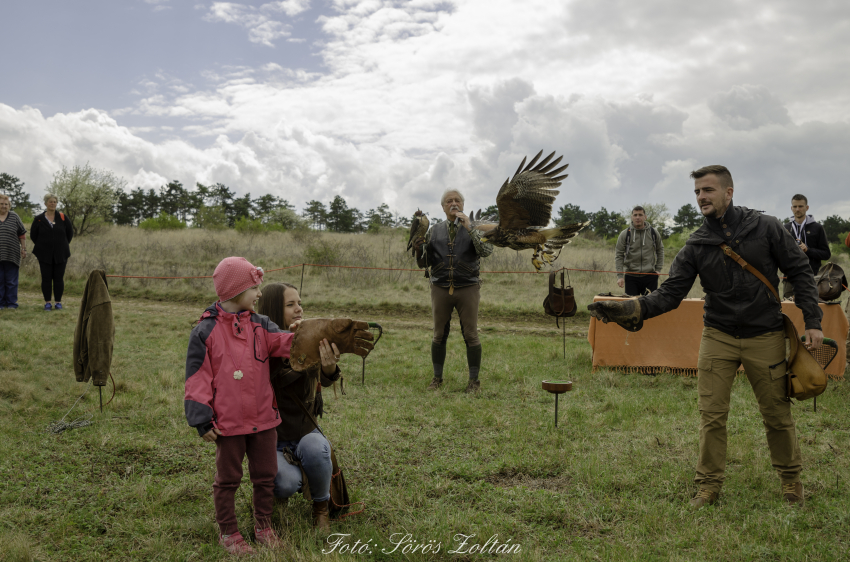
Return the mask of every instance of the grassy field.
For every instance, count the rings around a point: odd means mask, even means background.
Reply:
[[[805,462],[806,507],[794,510],[783,506],[770,465],[759,414],[745,377],[737,380],[731,413],[728,480],[719,505],[694,512],[687,508],[697,450],[696,380],[666,375],[654,377],[590,371],[591,351],[586,341],[586,320],[570,324],[565,361],[562,357],[560,333],[549,320],[483,315],[480,323],[485,354],[480,396],[465,396],[465,356],[457,325],[450,341],[445,388],[436,394],[423,391],[430,378],[428,325],[418,314],[381,316],[386,333],[368,362],[365,386],[360,383],[360,358],[345,355],[346,396],[327,394],[324,428],[336,447],[355,501],[364,501],[364,512],[332,525],[335,532],[345,534],[335,553],[310,530],[309,507],[300,497],[275,513],[274,523],[289,545],[284,553],[261,552],[259,560],[470,560],[500,556],[458,553],[457,535],[473,535],[466,545],[483,544],[491,537],[522,549],[506,558],[524,560],[844,560],[850,546],[850,498],[847,493],[850,444],[850,394],[846,383],[832,383],[813,414],[810,403],[797,404],[795,411]],[[115,400],[99,413],[96,389],[90,389],[67,419],[91,416],[92,425],[53,436],[44,431],[50,422],[62,418],[86,387],[75,382],[69,360],[78,299],[71,296],[65,313],[41,313],[39,295],[24,292],[20,310],[0,312],[0,425],[0,560],[225,560],[216,542],[211,489],[214,470],[214,447],[201,441],[185,423],[182,408],[183,364],[190,326],[202,310],[197,306],[116,297]],[[575,390],[561,398],[559,427],[554,427],[554,398],[540,389],[541,380],[570,377]],[[246,478],[236,500],[242,532],[251,535],[249,483]],[[403,555],[393,544],[409,534],[411,541],[441,546],[440,553]],[[341,546],[368,542],[372,553],[339,553]]]
[[[91,269],[104,269],[111,275],[166,276],[210,276],[220,259],[232,255],[247,257],[251,262],[268,270],[305,263],[332,265],[408,269],[416,269],[414,259],[405,251],[408,235],[403,229],[386,230],[379,234],[285,233],[246,236],[231,230],[211,231],[192,229],[181,231],[148,232],[130,227],[110,227],[97,234],[74,240],[71,245],[72,256],[68,264],[66,283],[71,293],[80,293]],[[421,271],[380,271],[356,269],[307,267],[304,276],[302,296],[314,303],[332,303],[345,309],[376,313],[430,313],[429,289]],[[500,248],[481,263],[482,271],[505,271],[517,273],[483,273],[482,306],[493,313],[538,316],[548,290],[546,273],[533,274],[529,252],[520,253]],[[112,295],[197,304],[210,303],[215,298],[212,279],[165,280],[140,279],[114,279],[109,282]],[[603,241],[579,238],[563,250],[558,266],[579,269],[614,270],[614,249]],[[575,288],[578,302],[590,302],[598,292],[623,292],[616,285],[616,276],[609,273],[571,272],[569,281]],[[37,260],[29,255],[22,268],[21,286],[38,292],[40,280]],[[300,285],[302,269],[298,268],[268,273],[267,281],[286,281]],[[667,257],[667,268],[676,252],[672,250]],[[697,287],[691,294],[700,297],[702,293]]]
[[[472,560],[504,557],[517,560],[847,560],[850,543],[850,498],[847,491],[850,445],[850,391],[846,382],[832,383],[814,413],[808,401],[794,407],[804,459],[807,504],[802,510],[784,507],[770,463],[760,416],[746,378],[739,377],[733,390],[727,482],[718,505],[694,512],[687,507],[697,455],[696,380],[689,378],[592,372],[586,315],[570,320],[565,360],[559,330],[539,311],[546,291],[543,274],[485,275],[480,326],[484,353],[481,395],[465,395],[465,352],[456,322],[449,343],[445,385],[439,393],[425,393],[430,377],[430,312],[426,281],[419,275],[314,270],[304,277],[306,315],[350,315],[383,323],[385,335],[368,360],[365,385],[360,383],[360,359],[345,355],[346,396],[327,393],[323,427],[336,448],[354,500],[363,502],[364,512],[332,525],[341,542],[333,549],[310,530],[309,505],[299,497],[275,511],[274,524],[289,544],[284,552],[261,551],[258,560]],[[70,347],[86,268],[103,267],[119,274],[209,274],[222,256],[243,255],[269,269],[322,257],[362,265],[408,267],[400,233],[305,239],[282,233],[251,239],[228,232],[142,235],[138,230],[113,229],[102,235],[73,241],[66,312],[43,313],[32,262],[24,267],[19,311],[0,310],[0,560],[225,560],[216,540],[211,489],[215,450],[186,425],[182,405],[185,351],[190,327],[213,297],[211,281],[111,281],[116,322],[115,399],[99,413],[97,390],[90,387],[66,420],[91,416],[92,425],[55,435],[45,432],[49,423],[62,418],[87,387],[74,381]],[[581,240],[561,260],[569,266],[606,269],[613,265],[612,250],[601,242]],[[596,292],[617,290],[610,275],[572,276],[581,310]],[[574,391],[561,397],[558,428],[554,428],[554,397],[540,389],[542,379],[573,379]],[[482,269],[529,269],[528,256],[501,251]],[[246,478],[236,500],[242,533],[251,537],[250,484]],[[518,553],[498,555],[468,552],[493,537],[501,544],[521,545]],[[439,553],[402,553],[404,536]],[[357,541],[370,545],[365,553],[340,552]],[[269,275],[269,280],[299,281],[297,274]],[[454,538],[470,535],[464,548]]]

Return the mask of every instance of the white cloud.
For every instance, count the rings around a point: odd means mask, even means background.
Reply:
[[[311,0],[283,0],[281,1],[272,2],[261,5],[261,10],[266,11],[277,11],[282,12],[291,17],[297,15],[310,9]]]
[[[622,209],[633,203],[666,202],[672,211],[693,199],[689,170],[708,164],[726,164],[736,179],[736,202],[785,216],[791,194],[806,193],[817,215],[850,207],[846,178],[850,176],[850,74],[835,72],[850,55],[841,27],[849,8],[788,2],[772,7],[721,0],[719,5],[683,4],[664,0],[596,2],[580,0],[565,3],[536,0],[522,4],[474,1],[333,0],[333,12],[318,18],[325,42],[312,42],[326,69],[320,73],[287,67],[284,58],[254,66],[206,69],[204,89],[163,75],[138,86],[144,97],[121,116],[132,114],[135,129],[123,128],[104,112],[91,110],[45,118],[34,109],[0,106],[0,167],[38,186],[59,166],[88,161],[149,185],[161,178],[226,183],[241,193],[273,192],[300,205],[312,198],[328,201],[339,194],[362,210],[385,202],[404,212],[437,209],[436,199],[446,186],[461,186],[473,207],[492,205],[499,186],[525,156],[556,150],[571,167],[556,205],[575,203],[586,209]],[[297,16],[312,8],[308,1],[268,2],[261,7],[215,1],[204,18],[243,26],[254,42],[267,45],[288,36],[288,28],[271,16]],[[148,141],[143,119],[172,126],[167,142]]]
[[[204,18],[206,21],[230,23],[238,25],[248,30],[248,37],[251,42],[274,47],[274,41],[280,38],[290,37],[291,26],[270,18],[263,14],[256,8],[252,6],[229,2],[213,2]]]

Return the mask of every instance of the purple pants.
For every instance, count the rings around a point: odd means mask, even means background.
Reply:
[[[253,503],[256,528],[269,528],[273,507],[273,498],[274,482],[277,471],[277,456],[276,452],[277,432],[272,428],[255,434],[228,436],[218,436],[216,443],[216,473],[214,485],[214,502],[217,522],[222,535],[229,535],[238,531],[235,509],[235,494],[240,484],[243,474],[242,465],[243,459],[247,454],[250,479],[253,485]]]

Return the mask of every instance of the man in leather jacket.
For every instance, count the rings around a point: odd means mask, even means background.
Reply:
[[[466,393],[474,393],[480,390],[480,383],[478,379],[482,355],[482,348],[478,337],[477,320],[480,297],[479,262],[481,257],[488,257],[494,251],[491,244],[481,241],[479,231],[472,228],[470,218],[463,212],[464,196],[458,190],[446,190],[441,199],[441,205],[446,215],[446,220],[437,223],[430,228],[424,237],[413,241],[419,267],[430,268],[431,295],[434,330],[431,351],[434,377],[427,389],[436,391],[442,384],[447,342],[453,310],[457,310],[466,347],[469,372],[469,381],[466,388]]]
[[[777,219],[731,203],[734,188],[730,172],[724,166],[708,166],[692,172],[698,206],[705,218],[703,225],[691,236],[672,264],[668,280],[649,296],[627,301],[602,301],[588,306],[593,315],[604,322],[613,321],[631,331],[638,331],[645,320],[675,309],[686,296],[698,276],[705,292],[704,325],[698,360],[698,404],[701,415],[699,444],[700,450],[695,480],[701,489],[689,503],[697,508],[717,501],[724,479],[727,438],[726,424],[732,387],[737,369],[742,363],[757,399],[765,428],[773,466],[780,477],[782,494],[788,503],[800,505],[804,502],[801,480],[802,460],[789,402],[786,398],[785,340],[780,303],[761,280],[724,253],[719,244],[724,243],[768,279],[775,289],[778,285],[777,269],[781,269],[792,281],[797,291],[796,306],[802,310],[805,321],[807,348],[818,348],[823,339],[817,293],[807,257]]]

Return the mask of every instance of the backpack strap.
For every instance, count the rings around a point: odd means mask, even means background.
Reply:
[[[735,252],[725,243],[721,243],[720,247],[724,254],[735,261],[745,270],[753,274],[767,286],[775,298],[778,303],[781,303],[778,292],[767,279],[764,275],[745,261],[740,255]]]
[[[59,212],[60,217],[63,222],[65,221],[65,216],[63,212]]]

